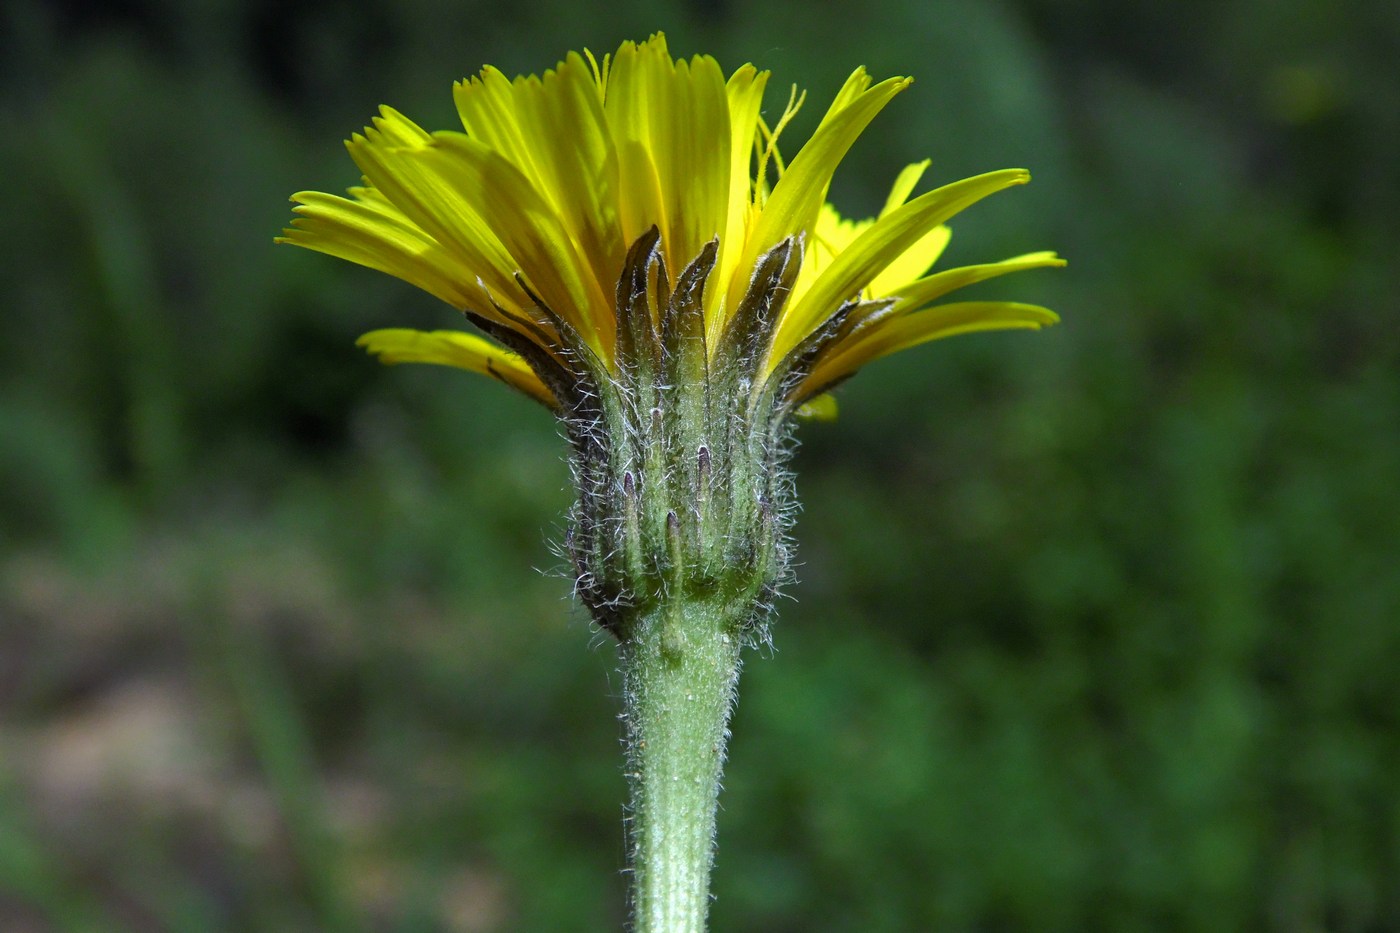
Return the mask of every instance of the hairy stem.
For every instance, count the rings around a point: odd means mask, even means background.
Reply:
[[[709,878],[714,855],[715,817],[730,716],[740,664],[739,622],[731,603],[678,596],[665,599],[635,621],[631,637],[620,646],[625,688],[625,721],[630,799],[631,928],[636,933],[699,933],[704,930],[709,900]]]

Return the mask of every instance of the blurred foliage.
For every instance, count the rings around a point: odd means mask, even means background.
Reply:
[[[624,888],[612,647],[582,620],[544,539],[569,503],[562,444],[545,414],[487,381],[439,369],[379,369],[350,344],[373,326],[451,326],[451,313],[402,283],[304,252],[271,248],[292,191],[356,181],[337,141],[387,101],[429,126],[451,125],[450,81],[486,62],[534,72],[585,43],[600,51],[665,27],[677,52],[711,51],[730,69],[750,59],[826,100],[854,63],[919,78],[849,158],[832,195],[850,214],[873,210],[900,165],[930,154],[938,182],[1012,164],[1031,167],[1038,183],[980,206],[957,223],[951,258],[974,261],[1054,247],[1073,264],[987,291],[1056,306],[1066,323],[1047,334],[968,336],[879,363],[842,390],[842,420],[802,429],[800,575],[772,654],[750,658],[723,803],[714,924],[717,930],[1400,930],[1400,310],[1394,273],[1400,237],[1400,6],[1386,0],[1152,4],[1149,0],[868,0],[860,14],[789,0],[611,4],[122,0],[107,4],[13,0],[0,11],[0,169],[10,181],[0,247],[7,325],[0,343],[0,926],[7,930],[599,930],[620,926]]]

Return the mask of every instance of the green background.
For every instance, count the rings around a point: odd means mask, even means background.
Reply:
[[[928,155],[934,184],[1009,165],[1030,167],[1036,182],[978,206],[954,222],[954,263],[1057,248],[1072,265],[991,282],[979,294],[1049,304],[1065,317],[1051,332],[963,336],[872,365],[841,391],[841,420],[801,428],[798,583],[783,603],[773,650],[748,658],[722,806],[713,923],[721,931],[1400,930],[1400,75],[1400,5],[1382,0],[912,2],[473,3],[124,0],[100,5],[14,0],[0,12],[0,176],[6,180],[0,262],[0,927],[6,931],[603,930],[621,926],[624,892],[615,651],[584,620],[552,551],[569,501],[563,443],[546,413],[489,381],[436,367],[379,368],[351,345],[368,328],[455,326],[453,312],[403,283],[305,251],[272,247],[295,189],[341,190],[357,177],[338,142],[387,102],[432,128],[453,125],[450,82],[488,63],[532,73],[585,44],[601,52],[664,27],[674,50],[773,69],[770,115],[791,81],[812,92],[788,145],[804,136],[852,66],[918,78],[855,147],[831,194],[848,215],[874,212],[899,167]]]

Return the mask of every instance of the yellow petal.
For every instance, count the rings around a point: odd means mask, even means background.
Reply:
[[[411,329],[392,328],[372,331],[361,336],[355,343],[378,357],[385,364],[412,363],[426,363],[456,367],[492,376],[553,409],[558,408],[555,399],[523,359],[491,341],[460,331],[419,331]]]
[[[833,172],[856,139],[892,97],[910,85],[909,78],[892,78],[871,87],[863,69],[858,69],[850,77],[814,133],[783,173],[764,205],[756,227],[749,238],[740,268],[752,267],[760,255],[786,237],[809,229],[815,221],[824,202]],[[747,285],[746,276],[736,276],[729,293],[730,306],[735,305]]]
[[[501,153],[534,181],[539,182],[541,178],[535,167],[538,143],[528,137],[519,119],[520,104],[517,92],[527,79],[522,78],[513,84],[498,68],[487,66],[477,76],[454,83],[453,96],[463,128],[471,137]]]
[[[699,55],[689,60],[673,61],[661,36],[640,45],[624,44],[609,67],[605,108],[622,164],[624,214],[632,240],[655,223],[662,233],[662,248],[673,276],[699,254],[705,243],[727,233],[732,149],[729,96],[721,69],[715,59]]]
[[[671,212],[671,236],[668,259],[675,269],[698,257],[705,243],[726,232],[730,190],[729,177],[731,149],[729,106],[722,70],[713,58],[697,56],[688,62],[677,62],[670,78],[670,106],[653,123],[653,144],[657,153],[663,187],[674,208]]]
[[[399,277],[423,289],[459,309],[490,308],[484,291],[449,252],[370,189],[352,189],[355,200],[317,192],[301,192],[293,196],[297,217],[277,240],[315,250]]]
[[[504,155],[555,209],[595,279],[609,288],[614,284],[626,251],[618,219],[618,165],[592,66],[575,52],[541,78],[520,78],[511,83],[497,69],[485,68],[479,77],[456,85],[453,94],[467,135]]]
[[[822,393],[810,399],[798,407],[794,413],[797,418],[805,420],[828,422],[834,421],[838,418],[839,408],[837,400],[831,393]]]
[[[1029,181],[1029,173],[1019,168],[989,173],[962,180],[920,196],[882,217],[840,254],[814,285],[785,313],[774,342],[770,365],[775,365],[787,352],[816,328],[843,302],[857,295],[861,288],[938,226],[963,209],[993,192]]]
[[[653,87],[660,65],[659,56],[666,56],[664,40],[655,38],[642,46],[629,42],[624,43],[609,60],[604,109],[617,152],[620,175],[619,204],[624,239],[629,245],[654,224],[665,234],[670,231],[668,205],[657,164],[650,149]]]
[[[891,191],[879,216],[883,217],[906,202],[910,194],[930,164],[930,160],[926,160],[908,165],[900,173],[892,186]]]
[[[853,220],[842,217],[830,203],[824,203],[821,207],[817,218],[803,242],[802,261],[798,276],[788,300],[788,308],[795,307],[802,295],[806,294],[841,253],[860,237],[874,223],[873,219]]]
[[[427,147],[384,151],[372,145],[366,149],[382,157],[369,168],[406,193],[415,210],[424,214],[455,245],[468,251],[474,238],[490,236],[500,245],[505,258],[495,257],[491,269],[499,278],[521,271],[534,290],[604,358],[610,358],[613,324],[611,304],[581,257],[561,220],[552,208],[506,158],[460,133],[438,132]],[[397,205],[403,206],[395,192],[386,192]],[[378,177],[369,175],[382,188]]]
[[[414,155],[427,149],[431,140],[412,145],[397,145],[395,141],[404,139],[402,129],[386,109],[386,115],[375,120],[375,126],[353,136],[346,144],[348,152],[371,184],[414,224],[420,228],[474,274],[470,278],[480,278],[493,295],[507,297],[514,306],[522,306],[529,300],[513,279],[517,266],[499,239],[481,218],[472,203],[456,186],[423,171],[414,161]]]
[[[714,345],[724,322],[722,318],[726,290],[723,284],[731,281],[745,248],[745,234],[752,188],[751,166],[763,95],[770,73],[757,71],[752,65],[744,65],[731,76],[726,86],[728,101],[730,132],[730,159],[728,204],[726,212],[726,226],[721,237],[716,282],[706,291],[710,344]]]
[[[406,147],[419,147],[427,145],[431,142],[431,135],[405,116],[393,108],[384,105],[380,107],[380,116],[374,120],[375,128],[384,138],[386,145]]]
[[[951,230],[946,224],[934,227],[901,253],[872,280],[868,288],[868,294],[875,298],[884,297],[926,273],[944,251],[951,237]]]
[[[979,331],[1009,329],[1037,329],[1057,323],[1060,319],[1053,311],[1040,306],[1010,302],[963,302],[932,307],[910,314],[888,317],[876,322],[818,365],[805,384],[818,389],[850,374],[873,360],[932,340]]]
[[[885,294],[897,299],[895,307],[897,311],[910,311],[966,286],[1013,272],[1042,267],[1062,267],[1067,263],[1053,252],[1046,251],[1022,255],[998,262],[953,268],[903,285]]]

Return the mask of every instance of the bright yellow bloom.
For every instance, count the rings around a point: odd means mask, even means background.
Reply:
[[[708,55],[673,61],[660,34],[641,44],[625,43],[611,56],[571,53],[552,72],[511,80],[493,67],[454,87],[454,96],[465,132],[427,132],[389,107],[346,146],[365,179],[347,198],[312,191],[295,194],[297,217],[281,239],[399,276],[464,311],[513,349],[462,331],[378,330],[360,342],[386,362],[432,362],[488,373],[557,410],[558,393],[520,350],[528,344],[555,361],[582,346],[612,372],[618,367],[619,284],[630,247],[656,228],[661,266],[671,282],[715,240],[718,249],[702,296],[706,353],[714,356],[766,253],[791,239],[801,251],[799,270],[767,331],[756,373],[764,378],[821,329],[840,323],[789,397],[804,403],[875,358],[953,333],[1006,328],[1036,328],[1056,322],[1055,313],[1035,305],[982,301],[932,304],[965,285],[1018,270],[1064,264],[1050,251],[927,274],[948,240],[947,219],[992,192],[1030,180],[1024,169],[989,172],[909,199],[927,163],[914,164],[900,174],[878,219],[844,221],[825,200],[832,174],[854,141],[910,78],[874,82],[861,68],[850,75],[806,145],[787,163],[778,152],[778,135],[802,101],[795,92],[782,116],[770,127],[759,112],[769,74],[746,64],[727,78]]]
[[[798,505],[790,472],[791,414],[830,418],[836,406],[827,390],[876,358],[937,338],[976,330],[1043,327],[1058,319],[1045,307],[1007,302],[936,302],[964,286],[1010,272],[1064,264],[1050,251],[929,274],[949,239],[948,219],[983,197],[1030,179],[1019,168],[980,175],[911,198],[927,162],[901,171],[878,218],[849,222],[825,201],[833,173],[856,139],[910,79],[873,80],[860,68],[849,77],[806,144],[786,162],[777,141],[803,99],[794,91],[780,117],[770,124],[760,113],[769,75],[747,64],[727,77],[710,56],[675,61],[660,34],[604,57],[573,53],[545,75],[508,79],[493,67],[454,87],[463,130],[429,133],[389,107],[346,144],[365,181],[346,197],[314,192],[295,194],[297,218],[280,239],[381,270],[415,284],[461,310],[486,336],[456,331],[375,330],[359,341],[384,361],[441,363],[491,375],[556,411],[569,438],[576,498],[563,548],[574,569],[574,591],[598,625],[618,638],[628,753],[632,927],[640,931],[703,929],[719,781],[742,644],[765,643],[774,599],[792,567],[789,527]]]

